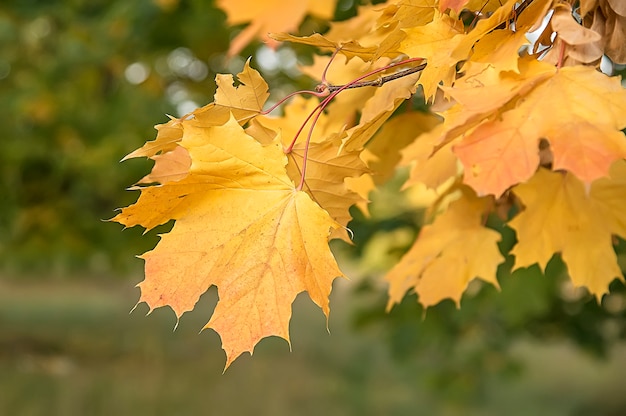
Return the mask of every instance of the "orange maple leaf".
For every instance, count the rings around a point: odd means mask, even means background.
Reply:
[[[226,368],[243,352],[251,352],[261,338],[276,335],[289,341],[288,327],[291,314],[291,305],[298,293],[306,291],[328,318],[329,310],[328,298],[333,280],[342,275],[328,246],[329,234],[339,226],[307,193],[296,190],[285,169],[287,161],[279,139],[265,146],[246,134],[235,119],[231,118],[224,126],[205,127],[193,120],[183,121],[183,136],[179,144],[188,151],[193,162],[186,177],[178,181],[144,188],[136,204],[123,209],[113,220],[128,226],[141,225],[148,229],[172,219],[176,221],[171,231],[163,235],[155,249],[141,256],[145,261],[145,280],[139,284],[141,291],[140,302],[146,302],[151,309],[169,305],[178,317],[193,309],[200,296],[213,285],[217,286],[220,299],[206,328],[212,328],[220,335],[227,357]]]
[[[462,9],[462,7],[470,0],[440,0],[439,5],[439,11],[443,13],[444,12],[448,9],[450,9],[457,13]]]
[[[626,143],[620,130],[626,127],[626,93],[617,78],[609,78],[588,67],[576,66],[554,70],[554,75],[541,83],[525,95],[520,104],[513,109],[505,112],[498,118],[481,125],[455,145],[454,151],[465,167],[465,182],[482,195],[490,193],[498,197],[511,186],[530,179],[539,164],[538,145],[540,138],[548,139],[554,156],[554,169],[568,170],[587,183],[606,175],[613,161],[626,157]]]

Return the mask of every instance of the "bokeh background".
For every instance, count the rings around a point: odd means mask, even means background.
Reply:
[[[236,57],[225,59],[229,41],[242,27],[227,27],[225,15],[209,0],[3,0],[0,6],[0,354],[0,415],[167,415],[174,414],[347,415],[621,415],[626,414],[626,324],[626,289],[617,281],[601,303],[567,283],[567,270],[556,255],[543,275],[537,267],[510,273],[511,259],[499,269],[500,289],[473,283],[458,310],[447,301],[424,313],[413,296],[385,314],[385,288],[379,277],[406,250],[422,224],[423,214],[410,210],[401,191],[402,171],[388,186],[372,195],[371,218],[353,210],[355,245],[333,244],[341,264],[353,279],[336,283],[331,298],[330,336],[322,313],[303,295],[296,300],[292,322],[292,353],[284,340],[264,339],[251,356],[241,357],[222,375],[225,359],[216,333],[200,332],[217,300],[214,289],[202,297],[197,310],[184,316],[175,332],[174,313],[164,308],[146,316],[146,305],[140,305],[130,314],[139,296],[135,284],[142,280],[142,262],[134,257],[156,245],[158,231],[128,230],[106,220],[138,197],[125,189],[149,170],[150,162],[141,159],[119,163],[119,159],[155,136],[153,126],[212,101],[215,73],[239,73],[248,55],[270,84],[274,99],[314,83],[297,71],[298,63],[311,63],[312,49],[289,45],[274,51],[257,41]],[[489,225],[503,234],[502,249],[506,253],[516,239],[512,231],[493,218]],[[339,0],[335,19],[345,19],[356,13],[357,1]],[[302,34],[325,30],[328,23],[308,17],[301,25]],[[615,241],[620,264],[626,269],[625,242]]]

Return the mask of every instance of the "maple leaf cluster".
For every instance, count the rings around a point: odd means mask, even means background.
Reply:
[[[269,95],[266,82],[247,62],[236,83],[232,75],[218,75],[215,102],[156,127],[158,137],[127,156],[154,159],[154,169],[133,188],[141,191],[138,201],[112,219],[128,227],[139,225],[148,230],[174,219],[174,225],[151,252],[144,253],[146,279],[140,284],[141,298],[151,309],[169,305],[178,317],[192,309],[202,294],[215,284],[220,299],[206,327],[218,332],[227,355],[226,367],[243,352],[251,352],[261,338],[276,335],[288,340],[291,303],[304,290],[328,317],[332,280],[343,276],[327,244],[331,238],[349,239],[350,206],[367,209],[367,193],[392,176],[397,167],[407,166],[410,173],[404,189],[432,189],[438,196],[429,208],[434,220],[423,227],[414,244],[384,279],[389,283],[389,308],[413,290],[426,308],[448,298],[458,303],[471,280],[478,278],[497,286],[496,271],[506,255],[499,250],[500,233],[485,226],[487,216],[498,215],[517,233],[514,270],[538,263],[543,269],[554,254],[560,252],[575,286],[584,286],[600,299],[614,278],[623,278],[613,248],[613,237],[626,238],[626,161],[626,93],[619,80],[597,70],[603,55],[618,63],[625,63],[624,6],[618,0],[557,1],[441,0],[393,0],[360,8],[356,18],[331,24],[328,33],[301,37],[285,33],[271,34],[273,41],[291,41],[315,46],[324,53],[302,72],[321,79],[317,90],[303,92],[284,106],[283,116],[272,116],[264,107]],[[234,53],[261,30],[291,30],[273,2],[221,2],[232,23],[252,21],[235,42]],[[328,2],[302,2],[297,16],[327,13]],[[420,93],[431,106],[428,113],[413,110],[410,101]],[[540,34],[533,44],[526,35],[534,31]]]

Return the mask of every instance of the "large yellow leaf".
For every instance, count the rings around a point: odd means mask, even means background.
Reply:
[[[589,189],[571,173],[551,172],[541,168],[528,183],[517,185],[513,190],[527,208],[509,223],[517,233],[518,242],[512,252],[516,257],[515,268],[526,267],[537,263],[543,269],[554,253],[560,253],[568,268],[569,274],[574,285],[586,287],[599,298],[608,291],[608,284],[616,278],[623,278],[612,245],[612,234],[626,239],[626,225],[624,221],[623,210],[626,203],[626,162],[620,161],[615,163],[611,171],[611,178],[603,178],[594,182]]]
[[[366,165],[359,157],[359,151],[340,151],[340,142],[325,141],[321,143],[311,143],[308,150],[304,189],[311,195],[312,199],[328,212],[333,219],[342,227],[332,234],[332,237],[338,237],[350,242],[347,230],[347,225],[352,218],[348,209],[353,205],[364,202],[363,197],[352,190],[345,180],[349,178],[357,178],[368,172]],[[300,177],[303,167],[305,147],[305,143],[297,143],[289,157],[288,172],[291,177]]]
[[[305,179],[303,190],[309,193],[312,199],[328,212],[341,227],[334,232],[332,236],[350,240],[347,231],[347,224],[352,218],[349,212],[350,206],[363,202],[363,197],[354,191],[346,184],[345,179],[360,177],[369,171],[359,156],[360,150],[347,150],[341,146],[341,126],[322,114],[312,133],[311,142],[307,144],[308,127],[299,136],[297,141],[288,155],[287,173],[293,182],[298,184],[301,180],[305,151],[307,151],[307,159]],[[295,98],[285,109],[285,115],[281,117],[257,117],[248,130],[252,136],[261,141],[272,141],[278,134],[282,135],[283,147],[288,147],[309,113],[315,109],[316,99]]]
[[[218,332],[227,355],[226,367],[243,352],[252,352],[257,342],[264,337],[276,335],[289,341],[288,327],[291,314],[291,304],[299,292],[306,291],[327,316],[329,312],[328,298],[333,280],[342,275],[328,246],[329,234],[339,226],[306,192],[296,191],[285,169],[286,159],[279,140],[264,146],[246,133],[233,117],[223,126],[205,127],[193,120],[183,123],[183,137],[179,144],[189,152],[192,162],[188,175],[180,181],[144,188],[137,202],[123,210],[113,219],[127,226],[141,225],[148,229],[172,219],[176,221],[171,231],[163,236],[155,249],[144,254],[146,278],[140,285],[142,302],[146,302],[151,309],[169,305],[178,317],[193,308],[201,295],[213,285],[217,286],[220,299],[206,328],[211,328]]]
[[[446,212],[436,218],[433,224],[423,228],[414,244],[397,265],[387,275],[385,279],[390,283],[388,308],[401,301],[407,291],[414,290],[419,296],[419,302],[426,307],[432,306],[447,298],[453,299],[458,306],[462,295],[471,280],[477,277],[498,286],[496,275],[497,266],[504,260],[498,249],[497,243],[500,239],[500,234],[495,231],[485,228],[482,224],[484,216],[492,203],[491,198],[477,198],[470,189],[465,188],[460,198],[449,205]]]

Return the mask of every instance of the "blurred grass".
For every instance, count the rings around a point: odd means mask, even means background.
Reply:
[[[291,327],[293,353],[284,341],[273,338],[260,342],[252,359],[246,355],[239,359],[222,375],[224,360],[218,336],[210,330],[198,334],[217,298],[214,290],[202,298],[196,311],[183,317],[176,331],[174,314],[167,309],[156,310],[146,318],[147,307],[140,304],[132,314],[127,314],[137,300],[138,291],[127,283],[93,280],[89,283],[72,282],[36,283],[0,282],[0,415],[190,415],[199,414],[314,415],[431,415],[620,415],[626,413],[626,389],[622,382],[626,370],[626,348],[623,344],[615,348],[609,361],[594,360],[565,344],[543,344],[518,343],[513,352],[524,364],[523,377],[504,383],[499,378],[487,383],[488,388],[469,403],[442,396],[422,386],[424,363],[410,360],[399,363],[392,361],[379,333],[351,331],[349,321],[350,297],[346,295],[349,282],[338,283],[332,296],[331,335],[326,334],[324,315],[303,295],[297,299]]]

